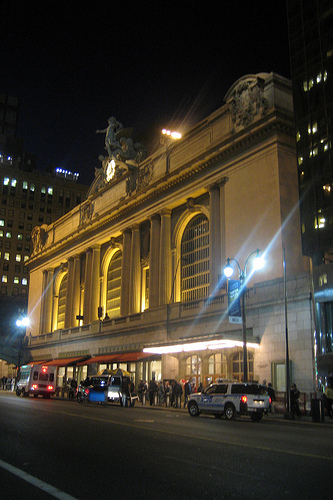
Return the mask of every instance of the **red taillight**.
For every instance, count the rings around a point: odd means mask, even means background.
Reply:
[[[35,384],[33,385],[32,386],[33,391],[34,390],[38,388],[38,386],[39,385]]]
[[[42,367],[42,372],[45,373],[47,372],[47,367],[45,366]]]
[[[272,402],[272,400],[270,396],[269,398],[269,404],[273,403]]]
[[[84,390],[87,395],[89,394],[89,389],[87,388]]]
[[[247,396],[245,395],[244,394],[241,398],[241,402],[243,403],[247,403]]]
[[[54,389],[52,385],[48,385],[50,386],[47,386],[47,390],[49,391],[53,391],[53,389]]]

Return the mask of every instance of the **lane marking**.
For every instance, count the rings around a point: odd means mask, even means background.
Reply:
[[[0,459],[0,467],[1,467],[11,473],[23,480],[29,483],[43,491],[60,500],[77,500],[76,498],[62,491],[57,488],[52,486],[20,469],[9,464],[5,462]]]
[[[143,419],[134,419],[134,422],[138,422],[149,423],[155,423],[155,420]]]

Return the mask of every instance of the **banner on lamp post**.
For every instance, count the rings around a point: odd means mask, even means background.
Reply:
[[[242,324],[241,304],[240,295],[240,280],[228,279],[228,306],[229,322],[231,323]]]

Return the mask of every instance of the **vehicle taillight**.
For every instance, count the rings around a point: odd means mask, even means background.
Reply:
[[[42,372],[45,373],[47,372],[47,367],[45,366],[42,367]]]
[[[48,391],[53,391],[53,386],[52,385],[48,385],[47,388]]]
[[[87,395],[89,394],[89,389],[87,388],[84,390]]]
[[[33,386],[32,384],[32,389],[37,389],[38,387],[37,383],[36,385],[35,383]]]
[[[272,400],[270,396],[269,398],[269,404],[273,403],[272,402]]]
[[[242,403],[247,403],[247,396],[246,395],[242,395],[241,400]]]

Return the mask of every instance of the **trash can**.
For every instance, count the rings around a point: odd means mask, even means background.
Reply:
[[[311,409],[312,421],[315,422],[324,422],[325,418],[325,416],[324,403],[322,399],[312,399],[311,402]]]

